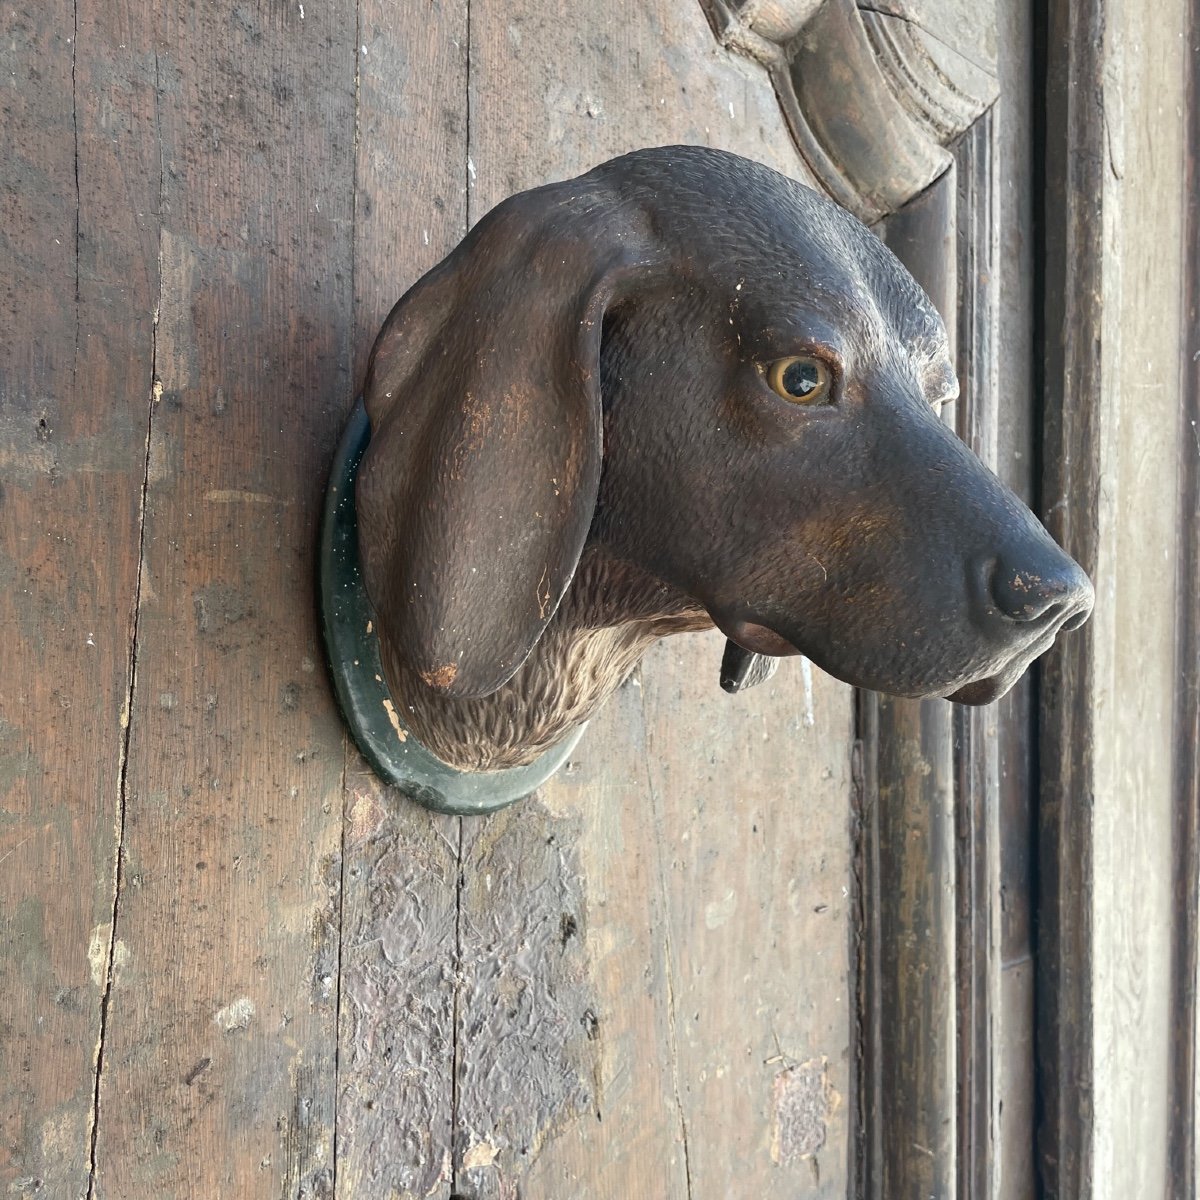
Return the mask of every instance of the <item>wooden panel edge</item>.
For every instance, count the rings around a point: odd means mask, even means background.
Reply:
[[[1004,719],[1002,707],[953,707],[955,778],[957,1016],[958,1024],[958,1128],[957,1195],[960,1200],[992,1200],[1004,1165],[998,1161],[999,1108],[1004,1098],[997,1093],[999,1038],[1002,1025],[1000,990],[1000,729]],[[998,204],[996,194],[996,124],[989,108],[955,147],[957,169],[958,303],[958,367],[962,388],[956,415],[957,433],[986,464],[997,470],[999,403],[997,361]]]
[[[958,1150],[957,1109],[954,756],[951,706],[943,701],[906,701],[860,692],[857,707],[856,771],[858,832],[855,874],[862,922],[856,956],[857,1015],[861,1037],[856,1104],[859,1144],[854,1162],[859,1196],[877,1198],[913,1194],[954,1197]],[[885,240],[929,293],[947,321],[953,343],[956,320],[956,173],[953,169],[888,220]]]
[[[1035,260],[1043,263],[1041,324],[1038,333],[1044,430],[1041,516],[1053,536],[1091,574],[1098,564],[1100,461],[1097,411],[1101,402],[1104,234],[1102,218],[1108,157],[1103,90],[1106,0],[1051,0],[1035,35],[1035,85],[1044,89],[1039,107],[1043,218]],[[1094,752],[1092,711],[1095,641],[1093,622],[1047,653],[1040,670],[1036,1013],[1036,1048],[1039,1097],[1038,1159],[1043,1195],[1048,1199],[1091,1195],[1093,1159],[1092,932]]]
[[[1185,88],[1186,145],[1184,240],[1184,312],[1181,423],[1179,433],[1180,503],[1178,513],[1179,574],[1176,640],[1177,684],[1175,704],[1175,821],[1172,868],[1176,921],[1173,932],[1171,994],[1172,1052],[1170,1058],[1168,1156],[1171,1200],[1196,1200],[1196,1157],[1198,924],[1200,920],[1200,610],[1194,600],[1200,593],[1200,0],[1191,0],[1187,33],[1190,39]]]

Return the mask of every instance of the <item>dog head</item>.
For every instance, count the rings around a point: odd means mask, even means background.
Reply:
[[[451,255],[413,287],[391,313],[373,351],[365,392],[373,432],[357,490],[365,581],[386,638],[432,689],[457,697],[490,695],[517,671],[555,613],[588,538],[700,604],[728,637],[749,650],[771,655],[802,652],[839,679],[894,694],[986,702],[1002,694],[1061,631],[1085,620],[1093,599],[1089,581],[1025,507],[939,420],[937,406],[958,393],[943,326],[931,303],[895,257],[851,215],[790,179],[738,156],[694,147],[669,147],[626,154],[574,180],[514,196],[487,215]]]

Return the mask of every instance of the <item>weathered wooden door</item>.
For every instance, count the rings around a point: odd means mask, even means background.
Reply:
[[[163,5],[156,0],[52,0],[5,9],[3,112],[5,214],[0,375],[0,625],[5,663],[0,716],[0,896],[3,900],[0,1184],[16,1195],[123,1197],[651,1197],[1025,1196],[1033,1136],[1028,1078],[992,1079],[999,1028],[1027,1036],[1028,984],[1001,972],[999,877],[1014,870],[1018,943],[1023,883],[998,846],[998,793],[1020,820],[1027,804],[1020,693],[999,718],[876,701],[792,660],[768,684],[733,700],[718,690],[719,637],[684,635],[661,644],[590,729],[573,762],[536,797],[486,820],[436,817],[377,784],[344,735],[322,667],[312,604],[312,551],[322,480],[376,328],[396,297],[502,197],[642,145],[689,141],[738,151],[829,191],[886,235],[957,325],[968,400],[956,416],[965,435],[995,459],[997,215],[992,191],[1000,53],[1025,44],[988,6],[933,0],[856,6],[848,0],[702,6],[689,0],[578,6],[554,0]],[[1017,464],[1029,427],[1003,443]]]

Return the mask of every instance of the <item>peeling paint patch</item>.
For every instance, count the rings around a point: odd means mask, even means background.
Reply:
[[[492,1166],[496,1159],[499,1152],[497,1147],[488,1142],[484,1141],[471,1146],[464,1156],[462,1165],[464,1169],[482,1168]]]
[[[714,930],[726,924],[733,915],[737,907],[737,896],[735,891],[730,890],[722,900],[708,903],[705,908],[705,924],[708,929]]]
[[[803,691],[803,726],[810,727],[815,726],[814,695],[814,689],[811,663],[807,658],[802,656],[800,662]]]
[[[464,1132],[464,1158],[458,1165],[467,1175],[466,1195],[509,1196],[523,1162],[533,1162],[550,1142],[579,1121],[595,1121],[604,1110],[600,1077],[606,1017],[592,981],[585,878],[579,858],[580,817],[553,818],[535,795],[520,808],[495,814],[474,840],[463,862],[461,983],[457,1015],[460,1033],[459,1126]],[[504,1114],[502,1142],[494,1136],[498,1111]],[[472,1175],[465,1153],[487,1170]]]
[[[214,1017],[215,1022],[225,1033],[247,1028],[256,1015],[256,1008],[250,998],[244,996],[237,999],[217,1012]]]
[[[216,503],[242,503],[271,505],[276,504],[288,505],[291,501],[281,500],[272,495],[245,490],[229,489],[212,489],[203,494],[206,501]]]
[[[74,1161],[85,1141],[83,1114],[78,1110],[64,1110],[46,1119],[40,1129],[40,1147],[42,1162]],[[32,1195],[41,1190],[40,1179],[36,1187],[29,1190]]]
[[[840,1097],[829,1083],[826,1058],[821,1057],[788,1068],[775,1076],[773,1090],[773,1132],[771,1148],[772,1159],[778,1164],[784,1165],[813,1156],[825,1145],[828,1119],[840,1104]]]
[[[107,972],[108,954],[112,930],[111,922],[96,925],[91,932],[87,954],[92,982],[97,987],[103,987]]]
[[[122,939],[117,938],[113,946],[112,971],[115,983],[120,973],[129,963],[132,957],[127,945]]]
[[[390,698],[385,698],[382,702],[390,723],[399,740],[403,742],[407,740],[407,734],[402,727],[396,710],[394,704]]]
[[[349,835],[351,845],[360,845],[380,831],[386,819],[386,811],[373,792],[355,791],[348,815]]]

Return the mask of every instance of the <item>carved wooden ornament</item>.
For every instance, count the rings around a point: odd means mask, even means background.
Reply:
[[[667,147],[626,154],[581,177],[514,196],[489,213],[451,254],[407,293],[387,319],[373,350],[363,395],[371,432],[352,422],[332,479],[323,546],[322,586],[327,642],[345,713],[376,768],[433,807],[478,812],[524,795],[562,761],[565,745],[659,636],[717,625],[741,651],[773,658],[802,652],[838,679],[893,694],[986,703],[1002,695],[1061,630],[1081,624],[1092,607],[1091,583],[1018,499],[938,420],[937,406],[958,393],[941,318],[898,260],[850,213],[783,175],[732,154],[694,147]],[[735,655],[722,672],[734,686],[766,673]],[[356,489],[357,543],[348,531],[350,489]]]

